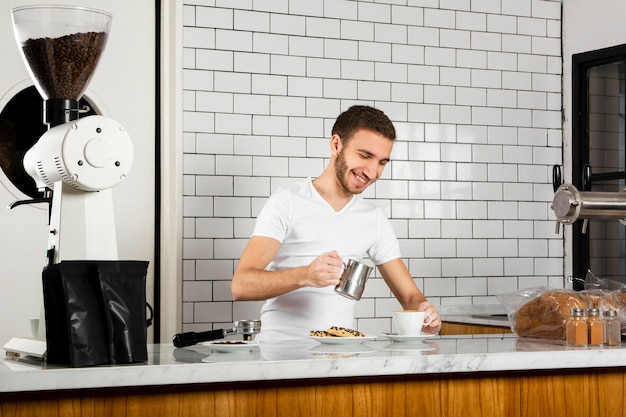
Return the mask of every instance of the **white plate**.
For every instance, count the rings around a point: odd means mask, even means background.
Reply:
[[[247,352],[252,350],[257,347],[258,347],[259,343],[258,341],[210,341],[201,343],[203,345],[208,346],[213,350],[219,352],[227,353],[240,352]]]
[[[360,344],[369,341],[375,340],[377,336],[352,337],[333,337],[313,336],[309,336],[313,339],[323,344],[345,345],[354,344]]]
[[[415,343],[422,342],[426,339],[434,337],[439,336],[438,334],[430,334],[426,333],[419,335],[400,335],[393,333],[383,333],[383,337],[384,336],[388,338],[394,342]]]

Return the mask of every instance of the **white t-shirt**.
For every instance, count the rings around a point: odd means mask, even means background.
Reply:
[[[336,250],[346,263],[349,258],[361,261],[367,256],[376,266],[400,257],[399,245],[390,223],[380,208],[355,195],[343,209],[337,212],[317,193],[310,178],[298,182],[287,188],[280,189],[272,195],[258,216],[253,235],[274,238],[282,243],[276,256],[268,266],[266,270],[279,270],[308,265],[322,253]],[[335,293],[333,286],[322,288],[304,287],[268,300],[261,310],[261,331],[256,340],[269,340],[304,337],[308,335],[310,330],[323,330],[333,325],[354,328],[354,310],[355,302]]]

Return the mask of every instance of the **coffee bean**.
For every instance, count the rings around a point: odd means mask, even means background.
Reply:
[[[94,71],[100,55],[104,48],[107,36],[107,32],[88,32],[84,33],[77,33],[56,38],[48,38],[28,39],[22,44],[23,53],[34,76],[49,99],[65,99],[78,100]]]

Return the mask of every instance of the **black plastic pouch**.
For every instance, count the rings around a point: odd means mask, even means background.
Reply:
[[[43,268],[43,283],[47,352],[47,363],[80,367],[107,364],[123,364],[147,361],[146,285],[147,261],[64,261]]]

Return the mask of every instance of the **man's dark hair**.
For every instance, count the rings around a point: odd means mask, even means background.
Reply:
[[[332,130],[332,134],[338,134],[344,143],[352,137],[358,130],[365,129],[378,133],[387,138],[392,140],[396,140],[396,133],[392,122],[383,112],[373,107],[361,105],[354,105],[339,115],[334,124]]]

